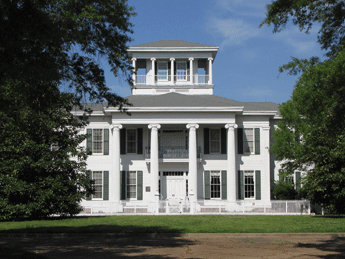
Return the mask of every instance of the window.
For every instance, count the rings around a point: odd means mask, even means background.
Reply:
[[[127,179],[126,184],[127,194],[127,198],[137,198],[137,175],[136,171],[127,171]]]
[[[109,129],[87,129],[87,147],[88,151],[92,154],[98,154],[109,155]]]
[[[128,129],[127,132],[127,153],[137,153],[136,146],[137,148],[137,130],[135,129]]]
[[[253,198],[255,197],[255,193],[254,186],[255,188],[254,181],[254,171],[245,171],[244,174],[244,198]]]
[[[237,129],[238,147],[238,154],[260,154],[260,128],[239,128]]]
[[[218,129],[210,129],[210,153],[220,153],[220,149],[221,145],[220,140],[221,142],[221,137],[220,130]]]
[[[97,199],[102,199],[103,197],[103,172],[101,171],[93,171],[92,174],[92,180],[94,180],[94,185],[95,192],[92,196],[92,198]]]
[[[187,63],[185,62],[177,62],[176,74],[177,76],[177,81],[186,81],[187,77]]]
[[[254,153],[254,133],[253,129],[244,129],[244,142],[243,140],[244,148],[244,152],[247,153]]]
[[[211,171],[211,186],[210,184],[211,190],[211,198],[220,198],[221,196],[221,185],[220,172],[218,171]]]
[[[102,153],[103,149],[103,130],[101,129],[93,129],[92,140],[93,144],[92,145],[92,153]]]
[[[167,81],[168,79],[168,63],[166,62],[158,62],[157,65],[158,70],[157,68],[158,81]]]

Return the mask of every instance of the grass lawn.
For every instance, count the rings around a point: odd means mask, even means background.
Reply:
[[[7,222],[0,222],[0,234],[3,233],[345,233],[345,217],[299,216],[227,216],[223,215],[191,216],[184,215],[182,216],[119,216],[97,217],[82,217],[67,219],[58,219],[31,221]]]

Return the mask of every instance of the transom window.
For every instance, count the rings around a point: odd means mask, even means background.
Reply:
[[[221,186],[220,171],[211,171],[211,181],[210,185],[211,191],[211,198],[220,198],[221,196]]]
[[[127,129],[127,153],[136,153],[137,141],[137,130],[135,129]]]
[[[210,129],[210,148],[210,153],[220,153],[221,143],[221,138],[220,129]]]
[[[176,70],[177,76],[177,81],[185,81],[187,78],[187,63],[185,62],[177,62],[176,66],[177,66]]]
[[[255,198],[255,191],[254,186],[255,188],[254,181],[254,171],[244,171],[244,198]]]
[[[157,65],[157,69],[158,81],[167,81],[168,79],[168,63],[166,62],[158,62]]]
[[[243,140],[244,148],[244,152],[247,153],[254,153],[254,129],[250,128],[251,129],[244,129],[244,142]]]
[[[137,196],[137,175],[136,171],[127,171],[127,198],[136,198]]]
[[[93,198],[97,198],[101,199],[103,196],[103,191],[102,193],[103,185],[103,172],[101,171],[93,171],[92,174],[92,178],[94,181],[94,185],[95,193],[93,194]]]
[[[101,129],[93,129],[92,140],[92,152],[95,153],[102,153],[103,151],[103,130]]]

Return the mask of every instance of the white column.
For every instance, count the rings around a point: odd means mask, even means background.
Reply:
[[[188,183],[189,189],[190,198],[192,199],[192,203],[197,201],[197,146],[196,131],[199,127],[199,125],[197,124],[187,124],[186,126],[189,131],[189,164],[188,175],[189,179]],[[193,213],[192,210],[191,213]]]
[[[120,124],[113,124],[112,127],[112,137],[111,146],[113,146],[113,174],[109,174],[109,200],[112,201],[116,202],[120,202],[120,196],[121,198],[120,189],[121,182],[120,179],[120,170],[121,172],[120,163],[120,129],[122,129],[122,125]]]
[[[193,74],[193,64],[194,58],[189,58],[190,64],[190,83],[193,84],[194,83]]]
[[[209,70],[208,68],[209,72],[208,70],[209,73],[209,77],[208,84],[212,85],[212,64],[213,58],[208,58],[209,62]]]
[[[264,165],[264,169],[261,173],[261,200],[264,201],[269,201],[270,199],[270,155],[269,151],[270,141],[270,127],[268,126],[266,127],[262,127],[262,132],[260,142],[261,143],[260,148],[261,148],[260,153],[263,157]]]
[[[175,81],[173,80],[175,80],[174,77],[175,76],[174,71],[174,64],[175,58],[170,58],[171,64],[171,84],[173,85]]]
[[[228,201],[233,202],[237,201],[236,200],[237,192],[237,187],[236,166],[236,157],[235,134],[235,130],[238,126],[235,124],[226,124],[225,127],[227,130],[227,160],[228,164],[227,169],[227,196]]]
[[[158,179],[159,167],[159,156],[158,135],[158,131],[161,127],[161,125],[159,124],[149,124],[148,127],[151,131],[151,153],[150,157],[151,163],[150,163],[151,183],[152,199],[155,200],[155,196],[158,194],[159,195]]]
[[[155,64],[156,58],[151,58],[152,66],[152,84],[155,84]]]
[[[133,68],[132,73],[133,85],[137,84],[136,83],[136,60],[137,60],[136,58],[132,58],[132,66]]]

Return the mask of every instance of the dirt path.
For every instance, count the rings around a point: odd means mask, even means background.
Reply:
[[[49,258],[55,259],[100,258],[104,259],[117,258],[234,258],[345,258],[345,233],[337,234],[148,234],[132,235],[110,234],[1,234],[0,239],[0,244],[13,246],[47,256]]]

